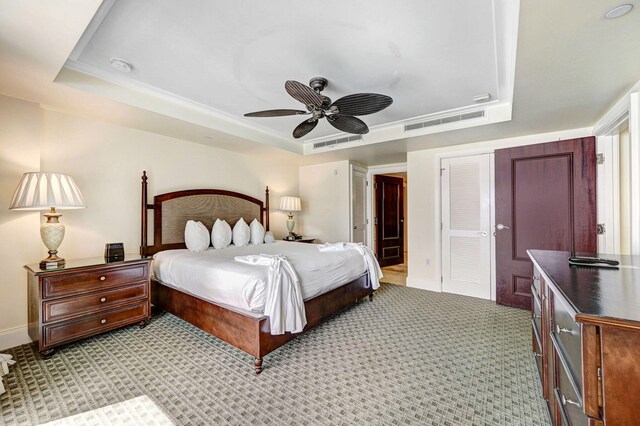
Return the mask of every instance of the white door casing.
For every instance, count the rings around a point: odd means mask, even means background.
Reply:
[[[352,165],[351,170],[351,242],[359,242],[367,245],[367,202],[366,198],[367,194],[367,170]]]
[[[482,154],[470,156],[442,159],[441,164],[442,172],[441,187],[442,249],[442,291],[487,299],[491,299],[491,264],[492,260],[491,249],[491,207],[491,154]]]

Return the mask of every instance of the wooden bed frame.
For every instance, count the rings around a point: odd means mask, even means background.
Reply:
[[[207,301],[164,285],[152,276],[151,285],[152,304],[215,336],[255,357],[254,366],[256,375],[263,371],[263,357],[294,338],[358,302],[367,295],[371,301],[374,291],[367,272],[358,278],[340,287],[305,302],[307,325],[301,333],[276,335],[270,334],[270,325],[268,317],[264,316],[257,318],[212,302]],[[163,242],[163,224],[167,227],[166,218],[163,223],[163,203],[185,197],[201,196],[210,197],[223,196],[255,203],[260,222],[269,230],[269,188],[265,189],[265,203],[255,198],[235,192],[212,189],[202,189],[178,191],[155,196],[153,204],[148,204],[147,184],[146,170],[142,176],[141,229],[140,255],[149,256],[163,250],[186,248],[185,242]],[[154,210],[154,245],[148,245],[148,210]],[[210,217],[216,217],[215,212],[210,212]],[[184,212],[183,217],[188,216],[189,212]]]

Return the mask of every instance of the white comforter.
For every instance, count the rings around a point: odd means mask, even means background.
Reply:
[[[216,250],[212,248],[203,252],[191,252],[185,249],[164,251],[154,255],[153,272],[156,278],[166,284],[206,300],[253,312],[264,312],[268,266],[251,265],[235,261],[233,257],[257,254],[284,255],[291,264],[298,275],[301,287],[302,297],[306,300],[327,292],[353,280],[367,271],[367,265],[363,256],[355,250],[320,252],[315,244],[276,242],[271,244],[253,245],[242,247],[230,246],[224,249]]]

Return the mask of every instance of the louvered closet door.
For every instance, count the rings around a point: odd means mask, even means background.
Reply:
[[[491,295],[491,242],[490,227],[491,203],[490,154],[454,158],[442,160],[442,266],[443,270],[442,283],[442,291],[488,299]]]

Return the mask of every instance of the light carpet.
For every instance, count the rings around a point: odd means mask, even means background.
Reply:
[[[50,360],[41,360],[31,345],[25,345],[9,350],[17,363],[6,378],[7,392],[0,397],[0,424],[39,424],[146,395],[177,424],[327,425],[331,424],[512,425],[547,425],[548,420],[531,352],[530,316],[528,312],[499,306],[492,302],[456,295],[435,293],[406,287],[384,285],[375,294],[373,302],[364,301],[265,357],[265,371],[259,376],[254,375],[251,357],[169,314],[156,315],[145,329],[132,326],[69,345],[61,349]]]

